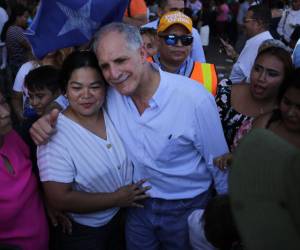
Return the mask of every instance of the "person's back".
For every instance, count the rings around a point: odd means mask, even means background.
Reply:
[[[148,21],[147,11],[147,7],[145,1],[143,0],[130,0],[127,8],[124,15],[123,20],[126,23],[133,25],[138,26],[138,27],[147,23]]]

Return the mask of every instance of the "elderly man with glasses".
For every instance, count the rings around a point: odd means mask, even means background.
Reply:
[[[240,83],[247,80],[249,78],[251,69],[255,60],[259,46],[266,40],[273,38],[268,30],[271,18],[271,14],[270,10],[262,5],[254,5],[249,8],[243,20],[245,33],[248,39],[243,49],[239,56],[235,51],[232,46],[227,43],[221,39],[226,51],[227,55],[233,58],[236,62],[233,66],[229,79],[234,83]]]

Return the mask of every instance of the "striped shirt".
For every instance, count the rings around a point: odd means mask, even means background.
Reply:
[[[10,64],[20,69],[21,65],[28,61],[29,61],[29,55],[31,55],[31,51],[22,44],[27,43],[30,48],[30,44],[23,32],[24,31],[21,27],[13,25],[8,28],[6,35],[6,39],[5,41],[8,52],[9,65]]]
[[[120,187],[131,183],[132,179],[132,167],[131,163],[128,159],[123,145],[112,123],[104,111],[104,117],[106,126],[107,140],[102,139],[96,135],[62,114],[59,115],[56,127],[57,132],[46,145],[38,146],[38,163],[41,181],[52,181],[64,183],[73,183],[73,189],[79,191],[92,193],[101,192],[113,192]],[[112,208],[106,210],[92,213],[82,214],[70,213],[69,215],[77,222],[84,225],[95,227],[103,226],[110,221],[113,216],[117,213],[118,208]]]

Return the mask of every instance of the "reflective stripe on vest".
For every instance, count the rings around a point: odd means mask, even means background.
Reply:
[[[190,78],[197,81],[202,84],[203,84],[205,88],[215,96],[216,95],[217,85],[217,76],[214,64],[195,62],[194,61],[194,66],[192,71],[190,75]]]
[[[195,62],[194,62],[192,70],[189,77],[190,78],[204,85],[204,86],[209,92],[215,96],[216,95],[217,87],[217,75],[216,71],[215,66],[214,64]],[[147,61],[150,62],[154,62],[154,61],[153,57],[147,57]]]

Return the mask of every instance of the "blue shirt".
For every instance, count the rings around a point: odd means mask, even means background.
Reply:
[[[202,85],[186,77],[169,73],[159,70],[160,78],[159,86],[149,103],[149,107],[140,115],[131,97],[121,95],[114,88],[109,89],[107,97],[107,110],[126,147],[129,156],[134,164],[134,181],[144,178],[149,178],[148,184],[153,187],[149,192],[152,197],[166,199],[177,199],[192,198],[208,190],[213,180],[218,193],[227,192],[227,172],[223,172],[213,165],[213,158],[223,154],[228,151],[215,101],[212,95],[204,89]]]

